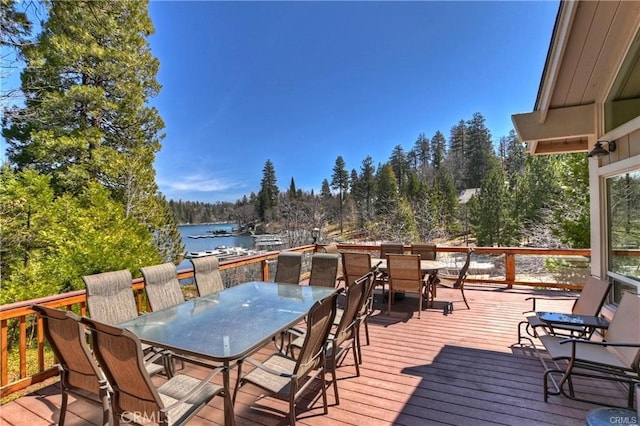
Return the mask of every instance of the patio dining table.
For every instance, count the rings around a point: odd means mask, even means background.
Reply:
[[[305,317],[314,303],[327,297],[338,290],[334,288],[305,286],[269,282],[253,281],[231,287],[218,293],[192,299],[178,305],[146,314],[118,325],[128,329],[138,336],[142,342],[168,349],[178,354],[223,364],[226,368],[223,373],[223,385],[226,391],[231,393],[229,370],[233,363],[251,354],[270,342],[272,338],[296,324]],[[225,406],[225,425],[235,424],[235,414]]]

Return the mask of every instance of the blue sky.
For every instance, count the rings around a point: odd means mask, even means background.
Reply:
[[[558,7],[558,1],[443,2],[425,1],[401,2],[364,1],[340,2],[277,1],[273,2],[165,1],[151,0],[149,10],[156,32],[150,39],[152,51],[161,63],[158,78],[164,89],[152,100],[166,124],[163,146],[156,159],[157,182],[168,199],[212,202],[233,201],[259,190],[263,166],[268,158],[274,163],[279,188],[286,191],[293,176],[298,189],[318,191],[324,178],[330,180],[336,157],[343,156],[348,170],[359,170],[362,160],[369,154],[376,164],[387,161],[394,146],[400,145],[408,152],[421,132],[430,138],[439,130],[448,138],[452,126],[480,111],[496,143],[512,129],[511,114],[532,111]]]

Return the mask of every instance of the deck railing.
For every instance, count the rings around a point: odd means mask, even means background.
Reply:
[[[52,307],[73,310],[82,315],[86,314],[86,295],[84,289],[71,292],[0,306],[0,398],[6,396],[58,374],[58,370],[45,362],[44,337],[42,321],[37,319],[30,307],[34,304],[42,304]],[[591,253],[589,249],[551,249],[529,248],[477,247],[474,253],[474,258],[484,259],[484,262],[477,262],[478,267],[474,273],[473,263],[470,276],[467,281],[471,283],[483,283],[503,285],[511,289],[513,285],[570,289],[580,289],[589,270],[588,264]],[[562,282],[545,278],[539,274],[535,274],[536,279],[528,279],[517,274],[516,256],[520,258],[533,257],[538,258],[537,263],[554,257],[580,264],[582,272],[577,275],[569,274],[564,276],[570,281]],[[278,251],[232,259],[220,262],[220,269],[227,272],[244,267],[259,267],[258,275],[262,281],[269,281],[270,267],[277,257]],[[438,259],[443,261],[449,267],[456,267],[455,259],[467,251],[467,247],[437,247]],[[139,311],[143,312],[148,311],[142,278],[133,279],[132,288],[136,297]],[[379,252],[379,246],[368,244],[338,244],[339,250],[369,251],[375,257]],[[303,274],[308,274],[310,262],[308,260],[313,251],[321,249],[322,245],[294,247],[292,251],[302,252],[307,260],[304,264]],[[178,270],[178,279],[187,280],[194,276],[191,268]],[[28,330],[35,333],[34,339],[36,343],[35,355],[27,356],[35,351],[28,351],[29,341]],[[9,323],[17,324],[18,337],[9,341]],[[19,360],[12,363],[13,369],[9,371],[9,354]],[[406,246],[407,253],[411,246]],[[35,328],[28,326],[35,323]]]

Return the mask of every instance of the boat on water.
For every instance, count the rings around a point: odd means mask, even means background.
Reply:
[[[196,258],[210,256],[216,256],[220,260],[225,260],[230,258],[253,255],[257,253],[253,250],[247,249],[243,247],[235,247],[217,246],[214,250],[196,251],[188,252],[185,254],[185,258]]]
[[[281,236],[277,235],[268,234],[266,235],[252,235],[255,239],[254,244],[256,248],[273,247],[277,247],[285,244]]]

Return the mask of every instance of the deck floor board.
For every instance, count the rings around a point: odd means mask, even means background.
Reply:
[[[560,294],[557,292],[477,286],[465,290],[471,309],[466,309],[457,290],[439,289],[438,300],[454,301],[454,311],[446,316],[440,306],[423,310],[421,319],[417,318],[415,299],[411,295],[396,303],[390,316],[385,313],[386,307],[378,297],[376,314],[369,319],[371,344],[363,347],[363,363],[360,368],[361,375],[356,378],[352,355],[348,354],[338,372],[340,405],[336,406],[332,386],[328,387],[329,413],[324,415],[318,386],[308,392],[299,403],[297,421],[301,425],[427,425],[583,425],[586,413],[598,405],[575,401],[559,396],[550,396],[549,402],[543,402],[542,387],[543,366],[531,352],[512,346],[517,341],[517,325],[532,304],[526,298],[534,294]],[[33,392],[0,407],[0,424],[37,426],[55,424],[58,418],[61,399],[58,388],[55,384]],[[270,398],[262,398],[258,389],[246,386],[238,393],[235,410],[238,425],[288,425],[287,404]],[[626,397],[622,388],[614,384],[579,379],[575,381],[576,391],[609,403],[624,404]],[[67,425],[101,424],[101,411],[97,406],[70,398],[67,419]],[[195,425],[223,425],[222,399],[215,399],[189,423]],[[571,301],[548,301],[540,310],[571,310]],[[189,365],[179,373],[202,377],[207,373],[199,367]],[[270,345],[256,354],[256,358],[265,358],[274,347]],[[160,383],[163,378],[153,378]]]

